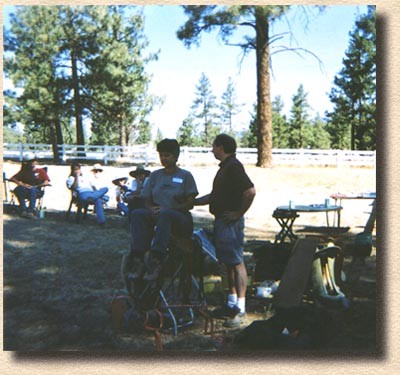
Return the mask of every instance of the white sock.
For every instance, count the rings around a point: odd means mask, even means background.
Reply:
[[[240,313],[245,313],[245,297],[241,297],[243,298],[238,298],[237,301],[237,305],[240,309]]]
[[[237,305],[237,303],[238,299],[237,294],[229,294],[227,298],[227,306],[229,307],[233,307]]]

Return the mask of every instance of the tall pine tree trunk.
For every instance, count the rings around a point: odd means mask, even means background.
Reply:
[[[53,158],[56,163],[60,162],[63,156],[60,152],[57,145],[61,145],[65,142],[63,142],[63,137],[60,119],[57,117],[54,121],[52,125],[50,127],[50,138],[52,146],[53,152]]]
[[[260,167],[270,167],[272,162],[272,117],[270,93],[270,75],[269,60],[270,58],[268,40],[269,36],[269,29],[268,18],[263,7],[256,7],[256,51],[257,73],[257,95],[258,101],[257,110],[258,128],[257,137],[258,159],[256,165]]]
[[[57,147],[59,145],[63,145],[64,143],[63,137],[62,128],[61,122],[59,117],[57,117],[57,119],[55,121],[55,127],[57,143]],[[60,160],[62,159],[64,155],[61,155],[59,152],[58,154],[58,158],[59,156]]]
[[[57,137],[54,124],[50,124],[50,141],[52,146],[53,154],[53,159],[55,163],[58,163],[60,160],[59,152],[58,150],[58,146]]]

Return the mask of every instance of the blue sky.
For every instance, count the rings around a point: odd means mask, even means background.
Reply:
[[[250,113],[256,100],[256,76],[254,51],[245,57],[241,64],[241,50],[237,47],[225,46],[218,39],[216,33],[204,34],[199,47],[194,46],[188,49],[176,38],[176,32],[184,23],[186,18],[181,7],[174,5],[145,5],[144,9],[145,21],[145,33],[149,41],[149,51],[160,51],[158,61],[150,63],[147,69],[153,76],[149,91],[164,98],[164,105],[155,109],[149,118],[152,124],[154,135],[159,127],[164,136],[175,137],[177,130],[190,111],[190,107],[195,97],[195,88],[203,72],[211,81],[211,88],[218,102],[226,88],[230,76],[234,81],[238,98],[236,102],[243,104],[241,113],[234,118],[234,129],[238,131],[247,128],[250,120]],[[271,98],[281,95],[285,106],[283,111],[289,116],[292,98],[301,83],[305,87],[310,107],[310,116],[314,117],[318,112],[322,117],[326,110],[332,109],[328,96],[334,77],[342,69],[342,61],[349,42],[349,33],[354,27],[357,16],[366,13],[366,6],[328,6],[323,14],[309,15],[309,23],[305,27],[304,16],[298,9],[289,13],[287,19],[280,21],[272,28],[272,35],[288,31],[288,22],[290,22],[295,41],[287,35],[281,42],[287,46],[299,47],[312,51],[323,63],[322,69],[318,61],[310,55],[304,54],[300,57],[293,53],[287,52],[272,56]],[[4,25],[8,25],[7,17],[11,7],[5,6],[4,11]],[[8,81],[3,84],[7,88]],[[243,31],[250,33],[250,29]]]
[[[186,17],[178,6],[145,6],[146,26],[145,30],[150,42],[150,47],[156,50],[161,49],[159,60],[148,67],[154,76],[151,88],[152,92],[165,97],[165,105],[153,113],[151,119],[155,129],[159,127],[164,136],[175,136],[175,132],[189,112],[189,108],[195,97],[195,88],[203,71],[209,79],[214,93],[219,100],[226,88],[229,76],[235,83],[239,103],[243,103],[242,112],[235,119],[235,129],[240,130],[248,127],[253,104],[256,100],[256,82],[255,57],[253,52],[246,57],[239,68],[242,53],[238,47],[226,46],[218,41],[216,34],[203,34],[200,47],[193,46],[189,51],[176,37],[176,32],[185,21]],[[308,27],[303,26],[302,17],[298,11],[289,13],[288,21],[293,21],[292,28],[296,41],[285,38],[285,43],[307,49],[317,55],[323,64],[322,70],[317,59],[306,54],[303,58],[288,52],[274,55],[272,59],[273,76],[271,82],[271,97],[281,96],[285,105],[284,112],[289,115],[293,95],[297,92],[298,87],[302,83],[308,95],[308,101],[311,107],[310,116],[314,117],[318,112],[322,117],[326,110],[332,109],[328,96],[334,77],[342,67],[342,61],[349,42],[349,32],[353,29],[356,17],[366,12],[366,6],[345,6],[329,6],[323,14],[310,17]],[[286,20],[274,26],[273,33],[277,34],[288,31]]]

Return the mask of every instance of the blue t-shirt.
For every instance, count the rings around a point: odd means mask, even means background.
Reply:
[[[182,169],[178,167],[176,172],[172,174],[167,174],[164,169],[157,170],[151,173],[143,188],[142,194],[141,195],[147,199],[151,199],[155,205],[166,208],[177,209],[184,199],[191,195],[196,196],[198,195],[197,187],[194,179],[192,175],[189,171]]]

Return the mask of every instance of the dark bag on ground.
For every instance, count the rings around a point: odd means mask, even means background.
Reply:
[[[253,255],[255,260],[255,264],[254,281],[275,280],[280,280],[288,262],[293,245],[288,243],[283,243],[275,244],[268,241],[266,244],[254,250]]]
[[[233,343],[242,349],[260,350],[267,349],[285,350],[288,349],[314,349],[319,348],[328,342],[332,339],[336,330],[336,326],[333,317],[327,310],[309,306],[302,306],[294,308],[288,309],[278,311],[273,317],[267,320],[258,320],[253,322],[236,336]]]

